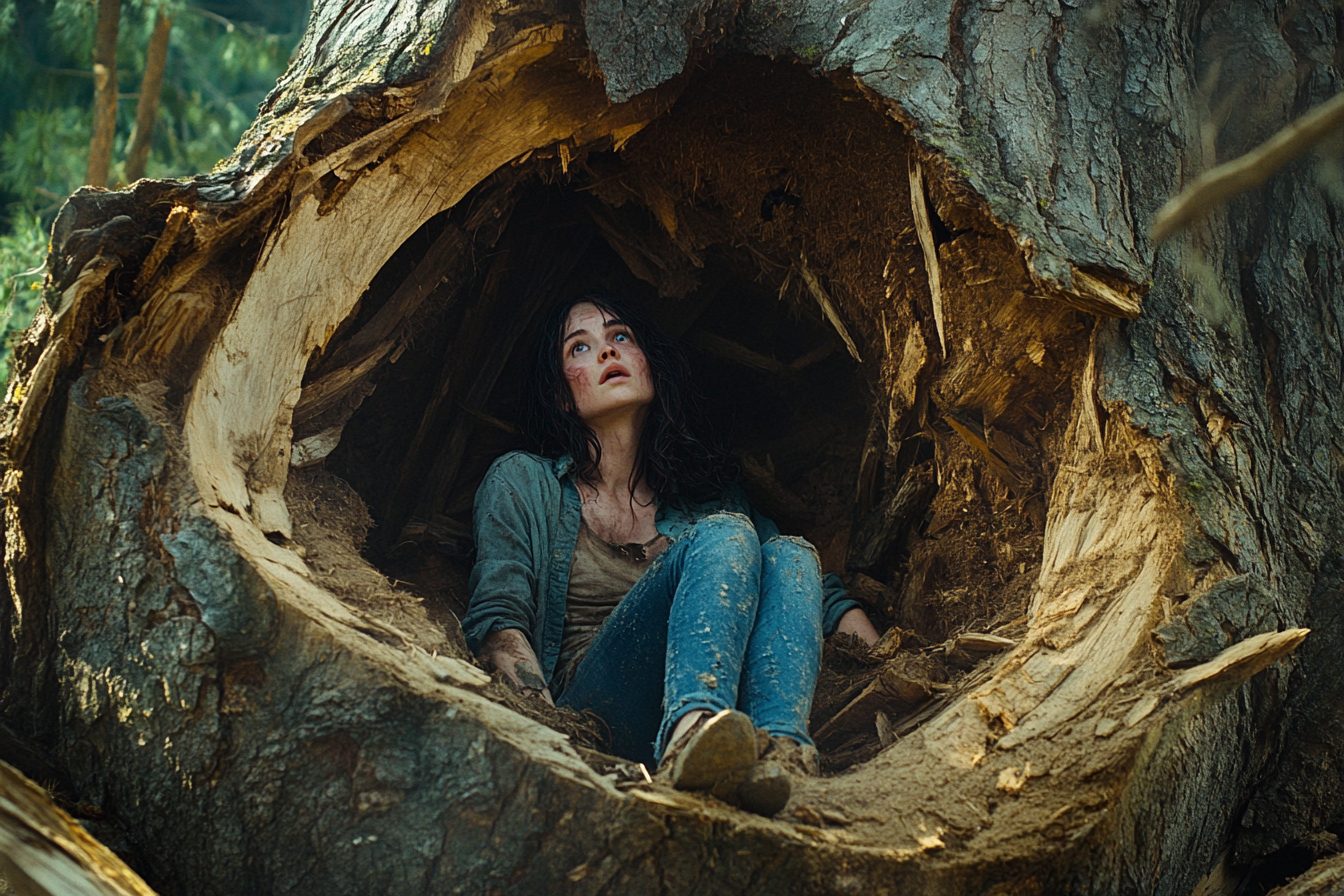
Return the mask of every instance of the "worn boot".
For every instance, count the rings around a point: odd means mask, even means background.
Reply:
[[[737,789],[737,801],[744,810],[766,817],[772,817],[784,808],[791,796],[792,783],[789,774],[778,761],[759,761],[748,773]]]
[[[760,754],[761,760],[779,762],[791,775],[815,777],[820,775],[819,755],[817,749],[813,746],[802,744],[788,737],[772,735],[769,739],[769,744]]]
[[[767,817],[775,815],[785,807],[791,795],[792,780],[799,777],[819,775],[819,757],[816,748],[801,744],[791,738],[780,736],[771,737],[765,731],[757,730],[757,737],[760,759],[738,788],[738,798],[742,808]]]
[[[679,790],[708,791],[721,798],[732,795],[756,763],[758,753],[755,728],[748,716],[736,710],[723,710],[716,714],[703,716],[679,742],[668,749],[660,764],[660,775]]]

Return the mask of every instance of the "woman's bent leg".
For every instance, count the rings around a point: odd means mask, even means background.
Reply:
[[[708,516],[660,555],[607,619],[559,701],[560,705],[595,711],[612,728],[613,752],[653,766],[662,753],[671,730],[681,715],[694,710],[716,711],[736,707],[743,660],[757,612],[761,557],[755,530],[745,516],[725,513]]]
[[[822,646],[822,588],[820,568],[815,550],[804,539],[779,536],[762,545],[761,594],[755,627],[748,644],[742,676],[740,708],[772,736],[786,736],[811,747],[806,727],[819,670]]]

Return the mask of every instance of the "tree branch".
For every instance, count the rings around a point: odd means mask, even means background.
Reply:
[[[1155,217],[1150,230],[1150,237],[1156,244],[1164,241],[1195,218],[1231,197],[1260,184],[1279,168],[1317,143],[1330,132],[1344,123],[1344,93],[1340,93],[1285,127],[1254,150],[1204,173],[1189,187],[1165,204]]]

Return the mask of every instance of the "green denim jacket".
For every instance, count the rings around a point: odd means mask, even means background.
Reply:
[[[514,627],[528,634],[548,684],[553,678],[560,651],[571,565],[580,525],[581,506],[571,457],[555,460],[516,450],[494,461],[475,497],[473,529],[477,558],[470,577],[471,602],[462,623],[469,649],[475,654],[489,633]],[[774,523],[751,508],[740,488],[734,485],[720,501],[701,504],[668,501],[658,508],[656,523],[659,532],[674,540],[687,532],[700,518],[722,510],[741,513],[750,517],[762,542],[780,534]],[[832,574],[823,578],[823,633],[833,634],[843,613],[860,605],[847,597],[840,578]]]

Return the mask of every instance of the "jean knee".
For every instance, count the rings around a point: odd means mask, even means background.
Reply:
[[[759,542],[754,526],[749,517],[740,513],[720,511],[708,515],[698,520],[694,525],[692,532],[697,539],[709,539],[739,544],[745,549],[755,550]]]
[[[774,559],[780,563],[801,565],[808,568],[814,567],[820,575],[820,558],[817,549],[803,537],[779,535],[767,540],[761,547],[763,559],[767,560]]]

